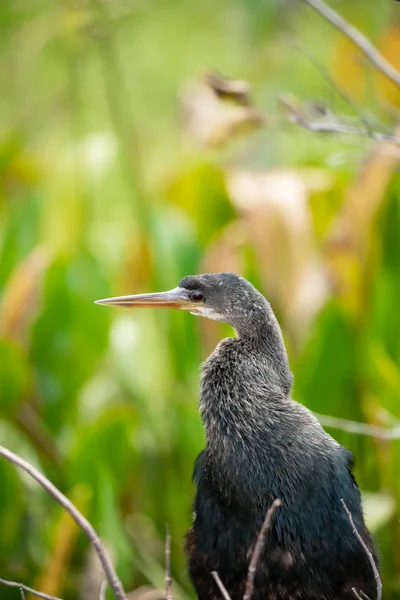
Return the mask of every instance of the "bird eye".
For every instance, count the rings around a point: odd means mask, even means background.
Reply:
[[[194,291],[189,296],[192,301],[197,302],[204,300],[204,297],[202,293],[198,291]]]

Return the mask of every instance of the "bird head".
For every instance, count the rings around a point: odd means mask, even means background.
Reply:
[[[233,273],[216,273],[192,276],[188,276],[182,279],[174,289],[163,292],[116,297],[97,301],[98,304],[126,307],[141,307],[172,308],[188,311],[192,314],[227,323],[234,328],[239,338],[251,340],[251,346],[268,357],[270,366],[277,374],[285,392],[289,394],[292,383],[292,377],[289,366],[287,355],[279,325],[269,304],[262,294],[251,284],[243,278]]]
[[[233,273],[217,273],[192,276],[187,276],[180,281],[177,287],[168,291],[155,293],[116,297],[97,301],[98,304],[126,307],[144,307],[173,308],[188,311],[197,316],[201,316],[227,323],[236,328],[242,323],[250,320],[260,312],[271,311],[266,300],[247,280]]]

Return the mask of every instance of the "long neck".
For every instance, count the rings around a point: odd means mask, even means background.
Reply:
[[[263,304],[254,306],[251,313],[247,313],[244,318],[239,315],[232,324],[240,341],[240,347],[243,354],[238,353],[236,358],[238,363],[249,359],[252,363],[257,362],[261,375],[268,379],[278,379],[277,384],[285,395],[290,394],[293,379],[281,330],[277,320],[268,303],[262,298]]]
[[[265,330],[260,326],[260,336],[247,336],[242,333],[238,338],[229,338],[222,341],[203,365],[200,400],[200,409],[207,441],[207,459],[209,467],[217,478],[220,489],[226,495],[248,492],[249,498],[254,497],[263,489],[263,481],[274,451],[282,446],[279,440],[280,432],[280,414],[287,409],[288,399],[292,379],[286,354],[279,330]]]
[[[271,313],[263,320],[258,319],[257,328],[237,330],[238,338],[229,338],[222,341],[203,365],[200,401],[200,408],[205,426],[207,438],[209,424],[214,425],[219,420],[222,427],[226,426],[232,429],[245,429],[256,422],[262,425],[264,419],[268,417],[268,411],[271,405],[287,399],[291,391],[292,377],[282,336],[274,315]]]

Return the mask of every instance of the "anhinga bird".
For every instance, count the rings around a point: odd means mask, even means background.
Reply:
[[[171,307],[227,323],[233,327],[238,337],[223,339],[203,365],[199,406],[206,434],[207,446],[196,459],[193,478],[197,487],[194,522],[186,537],[186,548],[191,578],[200,600],[218,599],[222,596],[210,573],[216,570],[233,600],[242,599],[251,554],[266,512],[275,499],[280,499],[282,504],[275,514],[256,573],[253,600],[354,600],[352,589],[376,598],[376,582],[367,556],[353,532],[341,500],[345,501],[357,529],[376,560],[373,544],[364,521],[359,490],[352,473],[352,455],[325,432],[309,410],[291,399],[292,377],[280,328],[268,302],[248,281],[230,272],[185,277],[175,289],[166,292],[114,298],[98,301],[103,304],[130,307]]]

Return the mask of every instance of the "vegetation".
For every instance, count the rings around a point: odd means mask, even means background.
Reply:
[[[1,116],[0,127],[0,442],[36,465],[78,506],[106,542],[127,590],[144,585],[163,587],[166,522],[172,535],[172,569],[175,599],[193,597],[186,572],[181,540],[191,521],[192,463],[205,442],[197,409],[198,364],[230,328],[174,311],[127,311],[96,306],[93,301],[107,296],[173,288],[184,274],[231,269],[246,276],[268,296],[283,328],[295,378],[294,398],[318,413],[393,429],[394,439],[381,439],[330,428],[330,433],[356,455],[356,475],[364,493],[368,521],[380,546],[384,599],[400,598],[400,440],[395,438],[400,424],[400,183],[395,148],[369,139],[317,135],[288,122],[277,106],[280,93],[289,92],[316,111],[321,102],[360,125],[357,109],[378,129],[388,132],[399,111],[399,91],[361,57],[350,43],[301,2],[277,0],[189,0],[138,2],[127,0],[1,0],[0,5]],[[102,579],[85,539],[70,518],[38,486],[0,460],[0,577],[17,580],[61,598],[97,599]],[[383,0],[336,2],[335,7],[369,36],[392,64],[400,66],[400,4]],[[268,117],[263,127],[250,108],[214,98],[201,77],[208,68],[252,83],[255,106]],[[18,598],[18,589],[0,588],[2,600]]]

